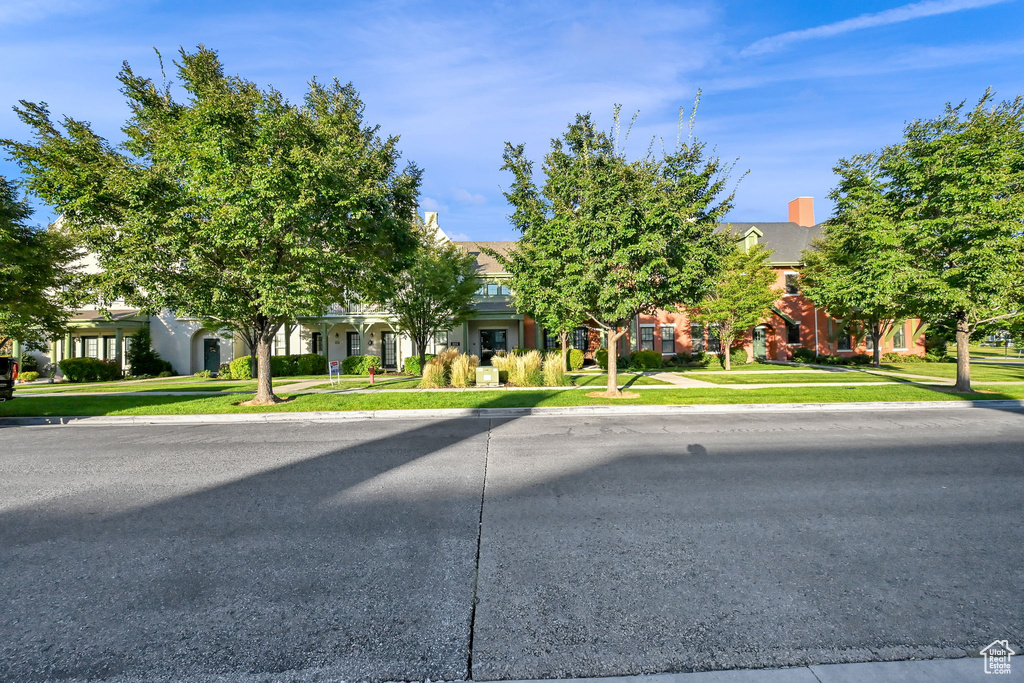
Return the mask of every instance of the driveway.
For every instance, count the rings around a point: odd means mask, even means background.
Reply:
[[[471,419],[325,424],[0,428],[0,680],[122,677],[245,680],[450,680],[589,676],[963,655],[997,639],[1024,642],[1024,414],[992,410],[925,412],[696,415],[681,417]]]

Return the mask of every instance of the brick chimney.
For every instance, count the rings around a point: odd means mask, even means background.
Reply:
[[[810,227],[815,225],[814,216],[813,201],[813,197],[799,197],[789,202],[789,221],[797,224],[801,226]]]

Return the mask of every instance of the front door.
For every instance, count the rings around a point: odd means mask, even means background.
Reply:
[[[395,332],[389,331],[382,331],[381,335],[382,349],[382,363],[385,368],[397,368],[397,345]]]
[[[490,365],[491,359],[496,351],[507,351],[507,331],[503,329],[495,329],[491,330],[483,329],[480,332],[480,362],[484,365]]]
[[[764,327],[756,327],[753,332],[753,348],[755,360],[762,361],[766,359],[766,331]]]
[[[220,367],[220,344],[218,339],[203,339],[204,357],[204,369],[216,374]]]

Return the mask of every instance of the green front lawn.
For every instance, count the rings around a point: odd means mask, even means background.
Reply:
[[[818,383],[832,383],[839,382],[852,384],[866,382],[883,382],[904,383],[912,380],[901,378],[863,372],[827,372],[768,373],[747,375],[739,374],[705,374],[700,377],[700,381],[726,385],[765,384]]]
[[[909,363],[907,364],[883,364],[880,369],[899,373],[952,379],[956,379],[956,363]],[[984,364],[971,363],[971,382],[1000,381],[1024,381],[1024,365],[1018,366],[1000,366]]]
[[[249,412],[338,411],[443,408],[495,408],[608,404],[621,405],[743,404],[756,403],[899,401],[945,401],[1024,398],[1024,387],[1001,387],[989,393],[953,394],[939,389],[903,384],[881,386],[821,387],[799,387],[728,391],[717,388],[697,389],[637,390],[640,396],[626,401],[586,396],[588,392],[576,390],[540,389],[532,391],[503,391],[335,394],[313,394],[297,395],[290,402],[270,407],[244,407],[236,405],[241,396],[110,396],[22,397],[0,405],[0,417],[19,416],[157,415],[162,414],[207,414]]]
[[[256,391],[256,384],[255,380],[245,381],[219,380],[213,379],[189,378],[177,381],[161,382],[138,381],[80,385],[70,384],[36,385],[16,389],[17,394],[60,393],[106,393],[129,392],[194,391]],[[292,385],[295,381],[290,378],[286,380],[274,380],[274,387]]]

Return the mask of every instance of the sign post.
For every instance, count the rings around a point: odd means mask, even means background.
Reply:
[[[334,384],[336,374],[338,377],[339,387],[340,385],[340,373],[341,375],[340,361],[335,360],[333,361],[329,361],[329,377],[332,387]]]

